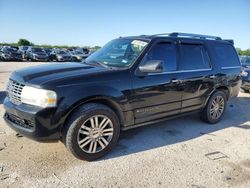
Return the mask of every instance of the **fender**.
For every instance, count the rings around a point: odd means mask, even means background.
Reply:
[[[113,109],[117,115],[118,115],[122,125],[125,121],[124,114],[123,112],[129,110],[127,109],[131,109],[127,99],[123,92],[109,86],[101,85],[89,86],[79,85],[73,92],[72,90],[65,88],[60,88],[64,90],[64,97],[59,98],[59,104],[58,104],[60,111],[62,123],[63,124],[72,112],[85,103],[90,102],[100,102],[106,104]],[[66,97],[69,96],[71,97]]]
[[[206,106],[212,94],[217,90],[228,90],[229,94],[231,91],[231,90],[229,86],[223,85],[216,85],[216,87],[214,87],[214,88],[207,96],[204,104],[204,108]],[[229,96],[226,97],[229,98]]]

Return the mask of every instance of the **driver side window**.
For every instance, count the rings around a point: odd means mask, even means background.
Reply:
[[[176,71],[176,47],[174,44],[167,42],[160,42],[153,46],[148,53],[143,59],[143,63],[144,63],[151,60],[159,60],[163,62],[164,68],[164,72],[175,71]]]

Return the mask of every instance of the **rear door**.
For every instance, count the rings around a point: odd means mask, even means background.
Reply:
[[[200,109],[204,105],[206,100],[208,96],[214,88],[215,80],[214,82],[215,77],[211,62],[205,44],[201,42],[190,41],[188,42],[180,42],[178,46],[179,48],[180,61],[178,63],[178,71],[182,73],[182,82],[183,88],[182,103],[181,112],[186,112],[195,110]]]

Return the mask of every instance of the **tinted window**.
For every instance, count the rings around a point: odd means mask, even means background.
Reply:
[[[153,47],[144,59],[143,61],[145,62],[151,60],[159,60],[163,61],[164,65],[164,71],[172,71],[176,70],[176,47],[174,44],[168,43],[159,43],[154,46]]]
[[[205,69],[210,68],[210,66],[208,56],[203,46],[199,44],[181,44],[180,46],[180,50],[181,60],[179,66],[179,70],[190,70],[201,69]]]
[[[239,66],[239,61],[238,56],[233,46],[226,44],[213,44],[213,48],[215,53],[215,56],[216,60],[221,67]]]
[[[96,62],[103,64],[107,66],[121,67],[127,67],[133,64],[137,59],[149,43],[147,41],[131,39],[127,38],[121,38],[113,40],[94,53],[90,55],[86,60],[85,58],[85,63],[90,64],[96,64]]]
[[[245,64],[250,65],[250,57],[247,57],[244,62]]]
[[[36,53],[41,52],[45,52],[40,48],[32,48],[32,51]]]

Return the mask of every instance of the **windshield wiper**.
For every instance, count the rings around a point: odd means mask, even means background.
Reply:
[[[89,62],[84,61],[84,63],[90,65],[94,65],[101,66],[107,68],[112,69],[112,67],[107,65],[100,61],[94,60],[92,60]]]

